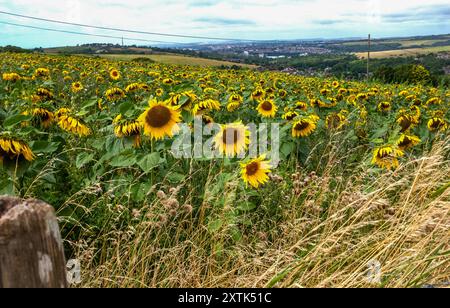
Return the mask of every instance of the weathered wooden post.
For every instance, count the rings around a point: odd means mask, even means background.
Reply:
[[[53,208],[46,203],[36,200],[26,200],[10,197],[0,196],[0,288],[67,288],[67,280],[66,267],[63,247],[59,228]]]

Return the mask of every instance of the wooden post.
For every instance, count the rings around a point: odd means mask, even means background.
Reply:
[[[0,196],[0,288],[67,288],[67,281],[66,266],[63,247],[59,228],[53,207],[43,202],[36,200],[26,200],[10,197]]]
[[[370,75],[370,60],[371,44],[371,34],[369,34],[368,37],[368,48],[367,65],[367,81],[369,81]]]

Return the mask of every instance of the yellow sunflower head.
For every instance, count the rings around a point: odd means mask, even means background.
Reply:
[[[138,120],[144,128],[144,134],[156,140],[163,139],[165,136],[172,137],[179,129],[177,124],[181,121],[181,115],[180,111],[163,102],[159,102],[155,100],[151,100],[148,107],[144,113],[140,116]]]
[[[257,108],[259,114],[264,117],[270,118],[274,118],[278,109],[278,108],[272,100],[264,100],[260,102]]]
[[[20,159],[20,156],[24,158],[28,161],[32,161],[35,157],[32,151],[28,145],[24,141],[15,139],[10,137],[0,136],[0,162],[2,162],[6,159],[7,160],[11,160]]]
[[[112,69],[110,72],[110,78],[115,81],[119,80],[121,77],[121,76],[120,72],[116,69]]]
[[[442,118],[438,117],[433,117],[433,118],[429,120],[427,125],[429,130],[433,132],[436,131],[445,132],[450,126],[448,122]]]
[[[305,117],[303,118],[298,120],[294,122],[292,129],[292,134],[293,138],[306,137],[312,134],[317,128],[317,119],[312,117]]]
[[[81,91],[82,89],[83,91],[83,87],[81,83],[79,82],[75,82],[71,84],[73,85],[72,86],[71,88],[72,92],[76,93]]]
[[[398,138],[397,145],[400,150],[404,151],[409,149],[417,145],[421,142],[421,139],[418,137],[413,135],[403,134]]]
[[[265,184],[269,179],[268,175],[271,171],[270,161],[265,160],[265,156],[263,155],[256,159],[249,161],[251,162],[241,164],[241,174],[242,178],[247,185],[251,185],[252,187],[257,188],[261,185]]]
[[[221,126],[221,130],[214,138],[214,142],[215,148],[228,157],[233,157],[237,155],[243,154],[247,149],[250,142],[250,132],[247,127],[240,122]]]
[[[398,158],[404,156],[404,152],[396,147],[388,145],[384,145],[375,149],[373,155],[372,163],[382,168],[389,170],[397,168],[399,164]]]

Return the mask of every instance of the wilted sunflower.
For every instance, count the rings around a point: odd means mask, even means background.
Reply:
[[[135,148],[139,148],[141,145],[141,123],[138,121],[129,121],[123,120],[122,115],[118,115],[113,122],[115,126],[114,130],[115,134],[118,138],[131,137],[133,138]]]
[[[270,118],[274,118],[278,109],[278,108],[272,100],[264,100],[260,102],[257,108],[258,112],[261,116]]]
[[[384,101],[386,102],[381,102],[378,106],[378,110],[382,112],[386,112],[391,110],[392,108],[392,104],[390,102]]]
[[[31,114],[33,117],[32,121],[33,125],[40,126],[47,128],[51,125],[54,119],[54,114],[50,111],[46,109],[42,108],[35,108],[30,112],[27,111],[23,113],[23,115],[27,115]]]
[[[395,147],[393,147],[389,145],[384,145],[386,146],[379,147],[374,150],[373,158],[372,160],[372,164],[374,164],[382,168],[389,170],[397,168],[399,164],[398,158],[404,156],[404,152],[401,150]]]
[[[81,137],[85,136],[89,136],[91,133],[91,129],[81,122],[83,121],[71,116],[67,113],[65,113],[58,117],[58,125],[64,130],[71,133],[79,135]]]
[[[239,108],[243,101],[243,97],[238,94],[232,94],[229,99],[228,102],[227,109],[229,112],[233,112]]]
[[[221,108],[220,104],[218,101],[211,99],[207,99],[196,104],[192,110],[192,113],[195,115],[200,115],[204,113],[205,112],[213,110],[220,110]]]
[[[421,142],[421,139],[419,137],[412,135],[406,134],[402,134],[399,138],[397,142],[397,145],[400,150],[404,151],[409,149],[417,145]]]
[[[235,123],[221,126],[221,130],[214,138],[214,142],[215,148],[228,157],[233,157],[240,154],[244,153],[247,149],[250,142],[250,132],[246,126],[241,123],[243,122],[239,122]]]
[[[256,101],[258,101],[264,98],[265,96],[265,91],[263,89],[259,88],[257,88],[252,94],[252,99]]]
[[[307,111],[308,107],[308,104],[304,102],[297,102],[296,105],[296,107],[294,107],[298,110],[305,111]]]
[[[347,113],[346,111],[342,111],[339,113],[332,113],[327,116],[326,121],[326,127],[330,130],[336,129],[340,129],[345,125],[347,124],[347,119],[346,115]]]
[[[138,120],[144,128],[144,134],[151,137],[153,139],[159,140],[164,138],[166,136],[171,137],[178,131],[178,127],[177,123],[181,122],[181,115],[180,111],[163,102],[159,102],[155,100],[151,100],[149,103],[149,106],[146,110],[138,119]]]
[[[115,81],[119,80],[121,77],[121,76],[120,72],[116,69],[112,69],[111,71],[110,69],[110,78]]]
[[[247,185],[250,184],[252,187],[257,188],[261,185],[265,184],[269,179],[268,173],[270,173],[271,169],[270,162],[265,160],[265,156],[263,155],[258,158],[253,160],[248,163],[241,163],[241,172],[242,178]]]
[[[108,101],[114,102],[119,100],[125,97],[125,93],[122,89],[115,87],[114,88],[108,89],[105,94],[106,97]]]
[[[438,131],[443,132],[449,128],[449,123],[448,123],[442,118],[435,117],[429,120],[427,125],[429,130],[433,132],[436,131]]]
[[[282,117],[282,119],[289,121],[291,121],[295,119],[295,118],[299,116],[299,114],[297,112],[293,111],[287,111]]]
[[[54,94],[49,90],[45,88],[38,88],[36,92],[36,97],[37,101],[48,101],[53,99],[54,98]]]
[[[34,160],[34,155],[29,146],[23,141],[4,136],[0,136],[0,162],[3,162],[5,159],[10,160],[14,160],[22,156],[28,161]]]
[[[310,135],[317,129],[317,125],[318,117],[314,116],[310,116],[308,117],[304,117],[294,122],[292,129],[292,136],[295,138],[302,137],[306,137]]]
[[[2,78],[5,81],[10,81],[15,82],[21,79],[21,76],[19,74],[15,73],[3,73]]]
[[[81,91],[82,89],[83,91],[83,87],[81,83],[79,82],[73,82],[71,88],[72,92],[76,93]]]
[[[125,92],[130,93],[130,92],[134,92],[138,90],[142,89],[141,84],[139,83],[131,83],[133,84],[129,84],[125,89]]]
[[[410,115],[406,114],[402,114],[397,118],[397,122],[400,126],[401,128],[401,132],[406,132],[416,124],[417,124],[414,118]]]

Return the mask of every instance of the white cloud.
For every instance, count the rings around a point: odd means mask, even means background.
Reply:
[[[351,36],[361,36],[371,32],[379,36],[400,35],[410,35],[414,31],[420,32],[433,31],[450,32],[449,23],[437,18],[428,18],[426,8],[441,8],[444,15],[449,10],[448,0],[433,0],[424,2],[420,0],[347,0],[339,1],[317,0],[222,0],[178,0],[136,0],[128,2],[121,0],[70,0],[66,1],[52,0],[0,0],[0,7],[4,10],[29,15],[81,23],[157,32],[187,34],[209,36],[218,36],[263,39]],[[43,26],[48,26],[48,24],[23,19],[0,16],[0,20],[17,22]],[[63,25],[49,24],[54,28],[68,28]],[[415,18],[401,18],[411,13]],[[98,30],[84,30],[84,31],[98,34]],[[160,40],[163,38],[153,37]]]

